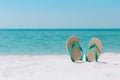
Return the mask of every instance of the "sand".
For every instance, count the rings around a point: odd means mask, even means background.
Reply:
[[[112,53],[108,52],[101,55],[99,59],[99,62],[85,62],[85,61],[81,63],[74,63],[70,61],[69,55],[50,55],[32,56],[25,55],[23,56],[0,56],[0,80],[120,80],[120,54]]]

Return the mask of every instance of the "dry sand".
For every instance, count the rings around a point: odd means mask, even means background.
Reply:
[[[105,53],[100,56],[99,61],[100,62],[85,62],[85,61],[81,63],[75,63],[71,62],[71,61],[68,55],[50,55],[32,56],[0,56],[0,80],[120,80],[120,54],[112,53],[108,52],[110,53]]]

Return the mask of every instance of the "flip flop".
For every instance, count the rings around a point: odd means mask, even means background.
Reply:
[[[67,41],[66,46],[67,50],[70,55],[70,57],[73,62],[77,62],[82,61],[83,57],[83,51],[78,40],[75,36],[71,36]]]
[[[97,62],[102,50],[102,45],[101,41],[97,38],[92,38],[89,44],[88,48],[86,52],[87,53],[86,56],[86,61],[93,62],[91,61],[96,61]]]

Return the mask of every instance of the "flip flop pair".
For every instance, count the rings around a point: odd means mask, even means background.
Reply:
[[[79,62],[80,60],[80,63],[83,59],[83,55],[84,56],[83,50],[78,39],[74,36],[71,36],[68,40],[66,44],[67,50],[70,55],[71,60],[74,62]],[[92,38],[86,51],[85,58],[86,56],[86,61],[90,62],[94,61],[98,61],[98,59],[100,55],[102,50],[102,46],[101,41],[97,38]]]

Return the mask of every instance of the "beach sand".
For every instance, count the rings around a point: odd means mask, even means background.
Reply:
[[[85,61],[81,63],[74,63],[70,61],[69,55],[51,55],[27,56],[29,55],[21,56],[0,56],[0,80],[120,80],[120,54],[112,53],[108,52],[101,55],[99,59],[99,62],[85,62]]]

